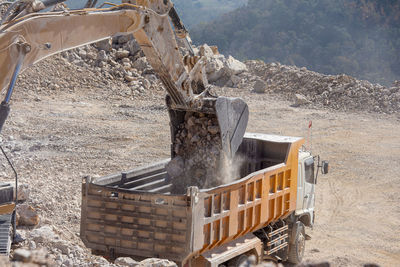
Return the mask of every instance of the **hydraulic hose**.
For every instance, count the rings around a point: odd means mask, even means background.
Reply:
[[[22,65],[23,64],[24,54],[21,54],[18,61],[16,66],[15,67],[14,72],[5,97],[3,101],[1,102],[0,107],[0,134],[1,132],[4,124],[8,116],[10,111],[10,107],[9,104],[13,91],[16,81]]]

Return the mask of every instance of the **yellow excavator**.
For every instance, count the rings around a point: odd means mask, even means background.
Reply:
[[[88,0],[84,9],[70,10],[65,4],[65,0],[20,0],[11,2],[0,2],[0,7],[3,11],[0,23],[0,88],[3,100],[0,105],[0,133],[10,111],[10,102],[18,74],[30,66],[49,56],[84,45],[90,44],[107,39],[118,34],[132,34],[143,51],[147,59],[162,82],[167,92],[166,100],[171,122],[171,136],[174,141],[179,127],[183,123],[186,112],[196,112],[204,114],[210,114],[217,117],[223,152],[232,158],[242,141],[247,126],[249,111],[246,103],[241,98],[231,98],[213,95],[210,91],[211,86],[208,82],[205,71],[206,58],[194,54],[191,44],[190,38],[175,9],[173,3],[169,0],[123,0],[121,4],[106,3],[98,8],[94,7],[97,1]],[[178,45],[177,39],[182,40],[186,47],[187,54],[183,55]]]

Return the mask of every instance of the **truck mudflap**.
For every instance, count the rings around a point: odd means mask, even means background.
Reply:
[[[196,267],[204,266],[209,267],[216,267],[234,258],[244,254],[256,256],[257,260],[257,264],[261,262],[263,257],[263,244],[261,240],[257,237],[251,233],[249,233],[237,239],[218,247],[204,253],[198,257],[191,260],[190,264],[187,266]]]

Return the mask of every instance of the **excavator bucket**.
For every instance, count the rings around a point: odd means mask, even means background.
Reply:
[[[249,112],[247,104],[243,100],[239,98],[218,97],[216,101],[215,109],[220,129],[223,150],[225,151],[230,158],[233,158],[238,148],[242,142],[243,137],[245,133],[248,121],[249,116]]]
[[[246,130],[249,116],[249,112],[247,104],[242,99],[225,97],[220,96],[220,97],[215,98],[208,102],[209,106],[206,113],[216,115],[218,122],[220,136],[221,138],[222,148],[226,156],[233,158],[241,143]],[[175,157],[174,147],[176,139],[176,135],[185,119],[186,112],[198,112],[200,113],[204,110],[194,110],[190,109],[186,110],[178,110],[171,107],[171,98],[167,96],[167,105],[169,111],[172,143],[171,152],[172,157]]]

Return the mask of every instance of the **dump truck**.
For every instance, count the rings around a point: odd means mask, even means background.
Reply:
[[[94,179],[87,177],[82,182],[82,207],[80,236],[86,246],[95,252],[113,258],[120,256],[165,258],[174,261],[180,266],[238,266],[252,256],[259,262],[266,258],[281,260],[298,263],[302,260],[306,240],[305,227],[312,227],[314,222],[315,185],[320,168],[322,173],[328,173],[328,162],[322,161],[304,149],[304,138],[246,133],[237,153],[241,160],[239,178],[215,188],[202,189],[188,186],[186,194],[171,194],[171,183],[165,168],[169,159],[154,164],[107,176]]]

